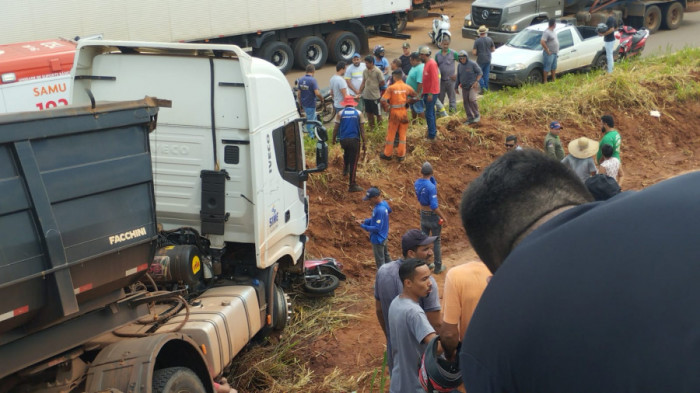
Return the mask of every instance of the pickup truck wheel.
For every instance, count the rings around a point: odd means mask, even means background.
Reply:
[[[325,42],[321,38],[314,36],[308,36],[297,39],[294,45],[294,57],[295,63],[300,69],[304,69],[309,65],[313,65],[317,69],[321,68],[326,62],[328,55],[328,48]]]
[[[286,43],[278,41],[272,41],[263,45],[260,51],[260,57],[276,66],[282,73],[287,73],[292,67],[294,58],[291,47]]]
[[[171,367],[169,368],[159,369],[154,372],[152,383],[152,392],[157,393],[206,393],[204,386],[196,374],[188,368],[182,367]]]
[[[542,70],[538,68],[534,68],[536,69],[531,70],[526,78],[525,82],[529,84],[539,84],[543,83],[543,77]]]
[[[604,51],[603,53],[599,53],[595,58],[591,66],[591,68],[595,70],[606,69],[607,67],[607,59],[606,54]]]
[[[358,37],[353,33],[346,31],[339,31],[331,34],[327,37],[326,42],[328,49],[328,57],[331,61],[336,63],[340,61],[344,61],[350,63],[355,52],[359,52],[360,44]]]
[[[646,8],[644,22],[644,26],[649,30],[650,34],[654,34],[659,28],[661,24],[661,9],[657,6],[653,5]]]
[[[683,9],[682,5],[678,2],[673,2],[666,8],[662,22],[662,27],[669,30],[674,30],[678,28],[682,22],[683,18]]]

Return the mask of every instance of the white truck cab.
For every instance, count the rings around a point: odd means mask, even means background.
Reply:
[[[286,322],[288,308],[279,284],[278,268],[294,267],[303,258],[309,209],[305,181],[309,173],[325,169],[327,162],[326,132],[318,122],[317,168],[306,170],[302,126],[292,92],[283,74],[272,63],[252,57],[235,45],[159,43],[112,41],[85,41],[79,43],[72,73],[74,83],[72,99],[76,105],[88,104],[92,101],[121,101],[150,96],[172,101],[172,107],[159,111],[157,127],[150,137],[157,220],[166,232],[193,228],[193,233],[182,233],[178,241],[196,245],[202,255],[204,277],[219,276],[262,287],[263,326],[282,328]]]

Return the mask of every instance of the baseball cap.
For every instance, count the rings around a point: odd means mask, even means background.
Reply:
[[[359,53],[355,52],[352,57],[353,58],[357,57],[360,58],[361,56]]]
[[[410,44],[409,42],[405,42],[402,44],[402,48],[410,48]]]
[[[376,187],[370,187],[367,191],[365,196],[363,198],[365,201],[378,196],[381,194],[380,190]]]
[[[433,174],[433,170],[432,165],[428,162],[427,161],[423,163],[421,169],[421,174],[425,175],[429,175]]]
[[[404,255],[410,250],[422,245],[432,244],[436,240],[437,236],[428,236],[426,235],[418,229],[411,229],[405,233],[402,237],[402,251]]]
[[[427,46],[421,46],[419,49],[419,54],[426,55],[430,55],[431,53],[431,51],[429,47]]]
[[[467,51],[463,50],[461,50],[458,55],[458,57],[468,57],[468,55]]]
[[[563,128],[560,123],[559,121],[552,121],[550,124],[550,129],[561,129]]]

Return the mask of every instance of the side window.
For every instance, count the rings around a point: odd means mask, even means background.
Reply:
[[[285,167],[285,171],[302,171],[298,155],[299,151],[299,136],[297,130],[298,123],[294,122],[291,122],[284,127],[284,136],[283,140],[284,144]]]
[[[284,126],[274,130],[272,133],[272,137],[277,166],[278,171],[284,180],[299,187],[303,187],[303,181],[299,180],[298,173],[303,170],[303,149],[299,126],[299,122],[290,122]]]
[[[557,36],[560,46],[560,50],[563,49],[574,46],[573,45],[573,38],[572,34],[570,30],[564,30],[566,31],[559,32]]]

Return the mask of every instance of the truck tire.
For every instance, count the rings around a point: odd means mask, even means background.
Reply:
[[[328,55],[328,48],[325,42],[321,38],[314,36],[300,37],[295,43],[293,52],[295,63],[299,69],[304,69],[309,65],[313,65],[317,69],[321,68],[326,62]]]
[[[189,369],[184,367],[171,367],[169,368],[159,369],[154,372],[152,383],[152,393],[207,393],[202,383],[195,373]]]
[[[645,11],[644,22],[644,26],[649,30],[650,34],[654,34],[660,28],[661,24],[661,11],[659,7],[655,5],[650,5],[652,6],[647,7]]]
[[[328,57],[331,61],[336,63],[340,61],[344,61],[348,63],[352,62],[352,57],[355,53],[360,51],[360,42],[358,38],[354,33],[346,31],[338,31],[328,35],[326,41],[328,49]]]
[[[408,17],[404,15],[403,17],[399,16],[398,18],[397,16],[397,25],[396,32],[398,33],[402,33],[405,29],[407,25],[408,21]]]
[[[294,60],[294,56],[291,47],[286,43],[278,41],[272,41],[263,45],[259,52],[260,53],[260,57],[276,66],[282,73],[287,73],[292,67]]]
[[[678,28],[682,22],[684,13],[682,5],[676,1],[670,4],[665,10],[662,22],[662,28],[670,30],[674,30]]]
[[[288,297],[281,288],[277,285],[275,285],[274,313],[272,326],[275,331],[282,331],[287,325],[291,315],[291,305]]]
[[[526,78],[525,83],[530,84],[542,84],[543,82],[543,73],[542,69],[538,68],[535,68],[529,72],[527,77]]]

